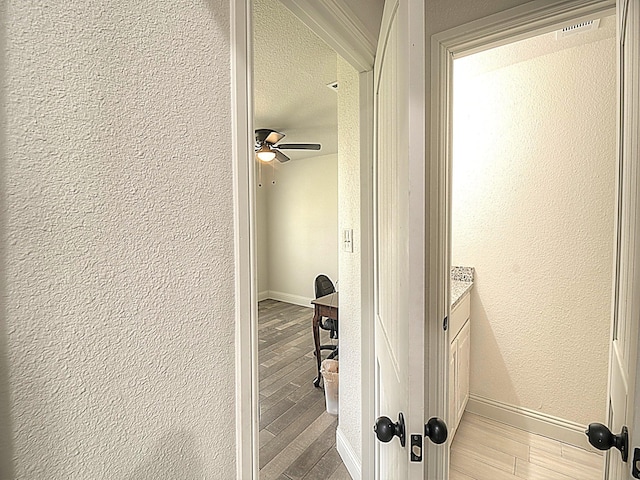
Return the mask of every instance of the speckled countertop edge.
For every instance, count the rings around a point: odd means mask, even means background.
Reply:
[[[473,267],[465,267],[455,266],[451,268],[450,294],[451,302],[451,309],[454,309],[467,292],[469,292],[473,285],[474,274],[475,272]]]

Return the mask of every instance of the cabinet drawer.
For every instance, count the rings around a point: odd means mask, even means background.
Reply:
[[[464,324],[470,315],[470,294],[466,293],[455,308],[451,311],[450,326],[450,335],[449,337],[451,341],[457,336]]]

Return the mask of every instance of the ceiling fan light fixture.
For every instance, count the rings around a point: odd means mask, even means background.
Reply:
[[[284,154],[281,150],[309,150],[316,151],[321,150],[321,144],[301,143],[279,143],[286,135],[271,129],[257,129],[255,132],[255,156],[256,160],[265,163],[273,161],[274,159],[281,163],[289,162],[291,158]]]
[[[276,152],[272,150],[267,144],[261,146],[259,150],[257,151],[256,155],[258,159],[265,162],[269,162],[273,160],[276,156]]]

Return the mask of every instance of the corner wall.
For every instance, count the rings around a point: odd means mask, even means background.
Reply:
[[[361,464],[362,456],[362,427],[361,413],[362,409],[361,360],[362,345],[361,338],[361,263],[360,198],[361,194],[360,181],[360,141],[359,74],[345,61],[338,56],[338,184],[339,206],[338,212],[339,236],[344,229],[353,229],[353,252],[345,252],[339,244],[339,273],[341,281],[340,298],[340,373],[341,383],[344,387],[339,390],[340,399],[339,408],[339,432],[353,449],[353,454]]]
[[[469,57],[456,61],[454,113],[454,150],[452,236],[452,264],[473,266],[477,269],[471,308],[471,393],[495,401],[530,409],[581,424],[605,420],[614,222],[615,134],[615,40],[611,38],[512,64],[471,78],[461,72],[475,60]]]
[[[230,14],[228,1],[122,2],[55,0],[47,2],[9,2],[5,5],[6,69],[3,74],[5,119],[5,160],[3,180],[4,319],[7,335],[13,459],[2,464],[0,477],[24,479],[51,478],[189,479],[220,478],[220,472],[235,472],[235,439],[219,436],[222,423],[234,432],[234,253],[230,87]]]

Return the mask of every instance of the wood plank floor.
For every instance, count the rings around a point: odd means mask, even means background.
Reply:
[[[569,480],[573,479],[588,480],[602,480],[603,455],[584,450],[490,420],[480,416],[465,412],[454,438],[451,450],[451,463],[450,480]]]
[[[313,353],[313,340],[311,324],[314,309],[271,300],[259,301],[258,312],[260,427],[260,480],[350,480],[349,475],[336,450],[335,437],[337,417],[326,412],[323,390],[312,386],[316,373],[316,365]],[[322,343],[330,343],[327,335],[322,338]]]

